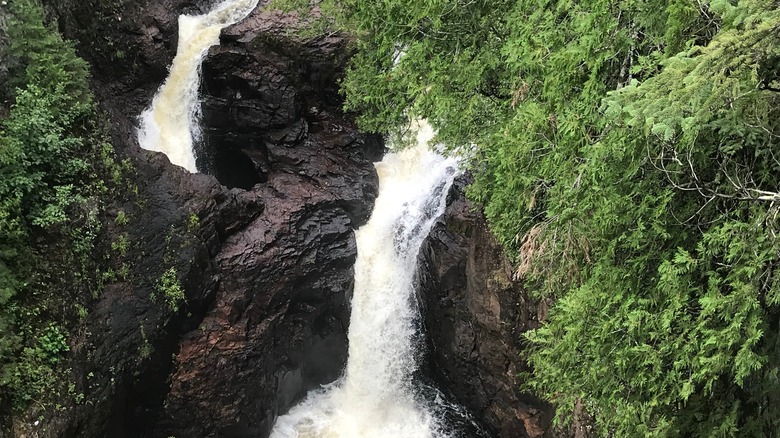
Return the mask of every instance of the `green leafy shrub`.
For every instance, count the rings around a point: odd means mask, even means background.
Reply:
[[[193,213],[190,213],[188,217],[186,227],[188,232],[194,232],[198,230],[200,224],[200,220],[197,214]]]
[[[124,258],[129,248],[129,240],[126,234],[121,234],[111,245],[113,251],[115,251],[120,258]]]
[[[100,292],[95,244],[102,229],[100,218],[108,188],[105,182],[116,167],[89,88],[88,64],[76,55],[73,45],[45,24],[42,7],[37,0],[15,0],[6,5],[10,13],[6,29],[9,44],[3,48],[2,58],[8,70],[8,81],[2,85],[4,94],[11,97],[11,107],[0,113],[0,283],[0,408],[10,404],[19,410],[32,400],[38,400],[56,383],[59,360],[68,351],[64,328],[83,318],[86,303]]]
[[[128,224],[129,222],[129,218],[127,214],[122,210],[120,210],[116,215],[115,219],[115,223],[120,226],[124,226]]]
[[[156,285],[156,290],[159,296],[166,304],[170,312],[174,313],[178,311],[182,303],[184,303],[186,298],[182,287],[179,281],[177,272],[175,268],[171,267],[162,274]]]

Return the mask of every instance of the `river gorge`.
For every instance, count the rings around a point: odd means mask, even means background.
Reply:
[[[380,136],[359,132],[351,115],[343,113],[337,85],[349,57],[347,36],[334,34],[305,39],[292,32],[302,25],[295,15],[265,9],[264,4],[238,0],[239,11],[209,22],[222,7],[207,1],[146,0],[82,5],[51,4],[63,34],[77,41],[80,53],[92,64],[97,101],[112,121],[111,138],[120,154],[134,162],[134,193],[116,202],[133,219],[129,226],[131,277],[108,285],[96,303],[82,342],[73,346],[69,362],[87,401],[64,412],[31,411],[13,421],[14,436],[213,437],[539,437],[548,431],[552,413],[548,405],[520,391],[519,374],[527,368],[520,358],[520,330],[535,327],[545,306],[528,298],[511,274],[507,260],[476,209],[462,195],[469,174],[456,175],[457,163],[421,147],[390,154]],[[152,298],[162,268],[178,272],[185,295],[184,306],[171,315]],[[104,35],[119,56],[93,44],[96,35]],[[45,426],[28,419],[46,415]]]

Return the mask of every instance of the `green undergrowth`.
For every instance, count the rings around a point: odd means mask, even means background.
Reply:
[[[7,17],[4,31],[8,42],[2,53],[8,79],[0,92],[10,103],[0,115],[0,409],[22,410],[31,404],[42,406],[66,386],[68,370],[62,365],[74,341],[69,341],[87,315],[90,304],[100,293],[106,280],[104,273],[111,257],[108,246],[100,242],[106,228],[106,210],[130,165],[117,161],[89,87],[89,69],[87,63],[76,55],[73,45],[44,23],[43,9],[37,0],[12,0],[2,6]]]

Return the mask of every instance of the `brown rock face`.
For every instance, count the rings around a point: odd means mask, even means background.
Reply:
[[[276,417],[312,387],[336,379],[346,359],[346,331],[356,249],[353,230],[366,221],[376,195],[378,183],[372,161],[379,159],[384,149],[379,139],[359,133],[350,118],[341,113],[336,81],[347,57],[344,39],[334,36],[304,42],[285,36],[295,17],[256,12],[246,21],[223,32],[222,46],[212,49],[203,68],[203,123],[206,139],[196,147],[201,174],[191,174],[169,163],[163,155],[140,150],[135,139],[136,116],[148,105],[175,51],[177,14],[202,12],[209,3],[183,0],[49,2],[65,35],[78,40],[80,53],[93,64],[96,95],[113,122],[112,139],[119,154],[130,159],[135,168],[126,199],[116,199],[112,211],[123,210],[132,221],[123,228],[112,225],[105,241],[124,233],[131,244],[125,260],[131,271],[125,280],[108,285],[93,307],[81,334],[73,340],[69,362],[77,392],[85,394],[81,403],[67,403],[63,411],[46,413],[46,427],[24,427],[24,417],[17,420],[19,435],[99,437],[188,436],[265,437]],[[175,312],[168,309],[157,283],[167,269],[174,269],[187,297]],[[96,47],[95,34],[115,44],[116,54]]]
[[[227,238],[214,258],[221,280],[215,302],[199,327],[183,336],[163,419],[156,429],[160,435],[174,431],[185,436],[264,436],[277,416],[313,386],[335,380],[346,359],[347,293],[351,290],[356,249],[352,228],[366,222],[378,185],[369,158],[381,156],[380,142],[357,133],[351,122],[334,109],[335,79],[343,40],[333,39],[302,46],[282,48],[275,36],[263,33],[261,23],[268,23],[270,15],[256,15],[225,34],[229,44],[214,50],[204,67],[205,81],[204,123],[208,141],[202,167],[211,167],[225,184],[248,187],[265,203],[265,212],[245,228]],[[236,170],[245,168],[250,178]]]
[[[429,368],[434,380],[472,413],[494,436],[502,438],[541,437],[548,432],[553,410],[541,401],[520,391],[521,380],[517,375],[529,369],[521,359],[521,333],[538,325],[538,305],[527,297],[520,285],[511,279],[510,266],[503,251],[488,230],[484,219],[462,195],[466,179],[462,177],[454,184],[449,196],[447,209],[421,251],[421,273],[423,313],[430,351]]]

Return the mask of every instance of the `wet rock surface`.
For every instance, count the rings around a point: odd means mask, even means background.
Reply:
[[[289,27],[297,24],[294,16],[256,11],[244,22],[223,31],[221,47],[212,48],[203,69],[203,111],[204,141],[197,146],[201,174],[191,174],[169,163],[165,156],[139,149],[135,137],[136,118],[150,102],[175,52],[178,13],[202,13],[211,1],[158,0],[47,2],[65,35],[78,41],[79,53],[93,64],[94,85],[100,105],[112,121],[112,141],[119,155],[130,160],[134,168],[125,199],[116,199],[110,213],[123,212],[131,219],[125,226],[111,225],[104,238],[108,242],[123,233],[131,243],[124,260],[131,273],[105,287],[80,334],[73,336],[69,364],[76,391],[83,392],[83,400],[58,412],[46,412],[47,424],[31,427],[37,411],[17,418],[17,436],[141,437],[146,436],[265,437],[276,417],[312,388],[335,379],[346,361],[346,331],[356,249],[353,230],[367,221],[379,184],[372,162],[381,158],[384,149],[380,139],[359,133],[350,117],[341,114],[336,82],[347,57],[345,40],[337,36],[303,41],[288,36]],[[159,283],[163,274],[172,269],[185,292],[185,300],[172,309]],[[117,48],[114,54],[94,45],[108,43]]]
[[[380,158],[383,148],[379,139],[358,134],[352,122],[337,110],[338,101],[327,94],[335,91],[335,79],[344,60],[344,40],[285,43],[279,29],[266,25],[280,14],[256,14],[224,34],[225,45],[214,49],[204,65],[204,124],[206,141],[201,150],[201,167],[213,171],[221,182],[231,186],[239,169],[221,162],[225,150],[241,160],[258,178],[249,189],[265,204],[265,212],[247,226],[227,238],[213,260],[221,278],[215,302],[197,329],[184,335],[163,417],[154,434],[172,431],[188,436],[265,436],[276,418],[309,389],[336,379],[346,359],[346,332],[349,318],[347,296],[351,289],[356,251],[353,229],[366,222],[377,191],[377,179],[370,159]]]
[[[540,305],[527,297],[519,282],[512,280],[511,267],[503,251],[488,230],[484,218],[462,194],[469,177],[463,176],[457,179],[448,196],[448,206],[421,250],[420,259],[420,273],[422,310],[429,351],[427,370],[435,382],[457,402],[466,407],[478,421],[494,436],[501,438],[538,437],[547,435],[552,415],[550,406],[520,390],[522,381],[518,374],[530,370],[521,359],[522,333],[538,325]]]

